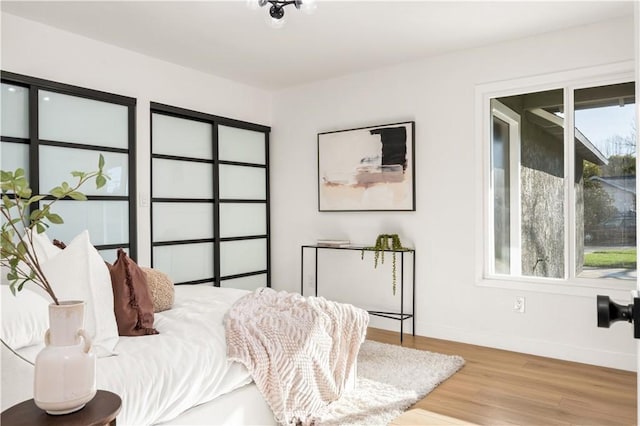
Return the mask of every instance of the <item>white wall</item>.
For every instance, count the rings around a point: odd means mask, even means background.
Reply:
[[[271,156],[272,188],[272,283],[278,289],[296,290],[300,289],[300,245],[312,243],[319,238],[348,238],[357,243],[373,244],[376,234],[399,233],[404,243],[417,249],[417,334],[614,367],[635,370],[635,345],[630,324],[620,322],[609,329],[596,328],[596,293],[608,294],[618,301],[629,301],[629,291],[585,289],[577,296],[519,289],[515,290],[478,286],[476,269],[481,253],[475,248],[482,235],[478,220],[481,210],[479,187],[481,142],[476,129],[476,86],[485,83],[633,60],[633,18],[628,18],[446,55],[408,64],[316,83],[279,92],[274,96]],[[318,213],[317,208],[316,133],[409,120],[416,121],[417,212]],[[390,279],[386,271],[378,281],[370,276],[371,264],[367,261],[365,272],[353,272],[350,268],[362,268],[358,255],[342,260],[336,255],[322,258],[320,283],[324,293],[358,295],[364,300],[390,298]],[[526,314],[516,314],[512,310],[515,296],[526,296]],[[375,320],[374,325],[397,329],[398,324]],[[366,287],[356,290],[359,274],[365,274]]]
[[[260,124],[269,125],[271,116],[271,93],[153,58],[2,12],[1,70],[12,72],[136,98],[137,102],[137,175],[138,193],[149,198],[150,178],[150,102],[156,102],[212,114]],[[138,260],[141,265],[150,265],[150,208],[138,205],[138,239],[139,247]]]

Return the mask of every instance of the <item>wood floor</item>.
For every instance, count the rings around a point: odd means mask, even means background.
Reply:
[[[467,362],[463,368],[412,407],[419,408],[480,425],[637,425],[636,392],[636,373],[546,358],[513,352],[435,339],[405,335],[403,346],[440,353],[461,355]],[[399,333],[370,328],[367,335],[368,339],[399,345]]]

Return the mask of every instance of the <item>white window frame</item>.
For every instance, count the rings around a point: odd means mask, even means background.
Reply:
[[[574,152],[574,144],[564,142],[565,170],[564,174],[565,194],[565,276],[561,278],[553,278],[525,276],[504,275],[494,274],[493,241],[493,213],[491,159],[492,125],[494,110],[491,100],[495,98],[556,89],[564,90],[563,99],[568,111],[573,111],[573,92],[577,89],[635,81],[634,66],[633,60],[608,65],[571,70],[557,73],[482,84],[476,86],[476,132],[479,148],[476,152],[477,167],[476,192],[476,204],[482,215],[476,215],[476,284],[479,286],[590,297],[605,289],[615,296],[617,290],[621,297],[627,297],[629,290],[636,288],[636,280],[615,280],[580,278],[575,275],[575,196],[573,188],[573,179],[575,175],[573,160]],[[573,114],[565,114],[565,141],[572,141],[574,136],[574,121]],[[519,187],[516,193],[519,206]],[[517,255],[517,262],[521,253],[510,252]],[[515,202],[512,196],[512,213]],[[520,246],[520,235],[518,237],[518,251]],[[503,111],[499,111],[505,117],[509,117]],[[637,146],[635,158],[639,158]],[[518,206],[517,211],[519,216],[521,210]],[[519,267],[511,271],[520,271]],[[519,176],[519,163],[517,169]]]
[[[520,259],[521,247],[521,208],[520,185],[520,152],[521,140],[520,133],[521,119],[520,115],[496,99],[491,99],[491,118],[496,117],[509,124],[509,160],[510,204],[510,275],[520,275],[521,271],[521,263]],[[493,212],[494,208],[493,204],[495,183],[491,174],[490,192],[488,202],[491,204],[489,212]],[[494,247],[495,243],[494,239],[495,233],[493,231],[488,235],[489,247]],[[502,275],[495,272],[495,262],[491,261],[489,267],[490,275]],[[490,126],[490,134],[489,144],[493,143],[493,126]]]

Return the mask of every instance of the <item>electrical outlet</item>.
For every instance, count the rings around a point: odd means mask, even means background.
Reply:
[[[525,313],[525,297],[519,296],[515,298],[515,301],[513,307],[513,311],[520,313]]]

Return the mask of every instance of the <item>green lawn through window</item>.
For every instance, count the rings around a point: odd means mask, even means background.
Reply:
[[[606,250],[597,251],[585,254],[584,266],[604,268],[621,268],[636,269],[637,259],[637,249],[613,249],[604,251]]]

